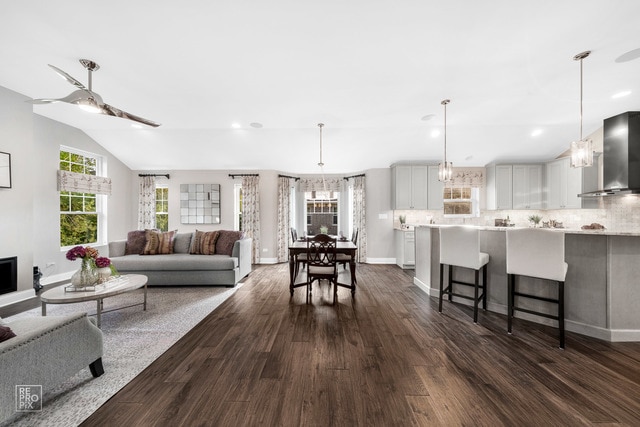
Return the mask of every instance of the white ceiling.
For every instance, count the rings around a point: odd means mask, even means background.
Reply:
[[[158,128],[134,129],[130,120],[86,113],[69,104],[34,105],[34,112],[81,129],[134,170],[216,169],[273,170],[292,173],[318,173],[319,122],[323,122],[323,157],[326,173],[347,173],[385,167],[400,160],[442,160],[443,134],[433,138],[432,131],[444,129],[442,99],[451,98],[447,111],[448,159],[456,166],[482,166],[493,161],[530,161],[551,159],[562,153],[579,133],[579,63],[571,58],[580,51],[593,51],[584,62],[584,135],[597,130],[605,118],[640,107],[640,58],[640,50],[639,0],[406,0],[351,0],[191,1],[111,0],[107,2],[24,0],[4,3],[0,15],[0,85],[33,98],[61,98],[75,89],[46,65],[51,63],[86,84],[87,74],[77,59],[88,58],[102,66],[93,76],[93,87],[110,105],[163,124]],[[632,91],[627,97],[612,99],[620,91]],[[530,136],[535,129],[543,130],[539,137]],[[420,118],[433,113],[429,122]],[[264,127],[250,127],[255,121]]]

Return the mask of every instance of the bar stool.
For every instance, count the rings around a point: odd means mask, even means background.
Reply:
[[[443,294],[448,294],[448,300],[452,301],[452,296],[474,300],[474,323],[477,323],[478,313],[478,302],[482,299],[482,308],[486,311],[486,284],[487,278],[486,267],[489,261],[489,255],[480,251],[479,232],[477,228],[461,226],[440,227],[440,281],[439,312],[442,312]],[[471,283],[452,280],[453,266],[471,269],[475,270],[475,282]],[[460,284],[474,287],[474,296],[455,293],[453,289],[453,284]],[[444,265],[448,265],[448,283],[447,288],[443,290],[444,274]],[[482,287],[479,282],[479,273],[482,269]],[[482,294],[478,295],[481,288]]]
[[[512,319],[516,310],[556,320],[558,320],[560,348],[564,350],[565,342],[564,313],[564,283],[569,265],[565,261],[565,252],[564,247],[565,237],[563,232],[531,228],[533,229],[515,229],[506,231],[506,247],[507,251],[506,262],[508,278],[508,333],[512,333]],[[557,299],[516,291],[516,275],[543,279],[558,282],[558,294]],[[557,304],[557,315],[550,314],[515,306],[515,296],[538,300]]]

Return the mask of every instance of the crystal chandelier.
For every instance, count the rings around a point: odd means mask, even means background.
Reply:
[[[585,51],[574,56],[573,60],[580,61],[580,137],[578,141],[572,142],[570,148],[571,158],[570,165],[575,168],[584,167],[588,167],[593,165],[593,154],[592,139],[583,139],[583,59],[588,57],[591,52],[589,51]]]
[[[441,103],[444,107],[444,157],[443,162],[440,163],[438,169],[438,177],[439,181],[443,182],[447,182],[452,180],[452,175],[453,171],[451,162],[447,162],[446,137],[447,133],[446,124],[446,110],[447,104],[451,101],[448,99],[444,99]]]

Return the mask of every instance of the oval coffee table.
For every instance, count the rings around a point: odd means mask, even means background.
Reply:
[[[46,304],[65,304],[97,300],[97,311],[96,315],[98,328],[101,324],[101,314],[112,311],[139,305],[143,305],[143,310],[146,311],[147,295],[147,276],[136,274],[128,274],[112,279],[105,283],[104,288],[94,291],[66,291],[64,285],[45,291],[40,297],[42,304],[42,316],[46,316]],[[103,299],[144,287],[144,299],[142,303],[138,303],[103,311]]]

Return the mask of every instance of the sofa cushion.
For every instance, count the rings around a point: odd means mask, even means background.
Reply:
[[[173,254],[173,241],[177,230],[166,232],[159,232],[150,230],[146,230],[146,243],[142,254],[146,255],[167,254]]]
[[[193,235],[190,250],[189,252],[192,254],[213,255],[215,252],[216,246],[216,242],[219,237],[219,231],[215,231],[207,232],[196,230]]]
[[[192,237],[193,233],[176,233],[174,240],[174,250],[173,248],[174,253],[189,253]]]
[[[216,243],[215,252],[217,254],[232,256],[233,247],[235,242],[243,238],[245,233],[241,231],[221,230],[219,232],[219,236]]]
[[[235,257],[231,257],[223,255],[207,255],[179,254],[175,253],[170,255],[158,255],[152,256],[130,255],[113,258],[112,261],[119,272],[140,272],[154,270],[176,271],[203,270],[232,270],[238,267],[238,259]]]
[[[12,331],[10,327],[6,326],[0,326],[0,342],[1,342],[5,341],[16,336],[16,334]]]

